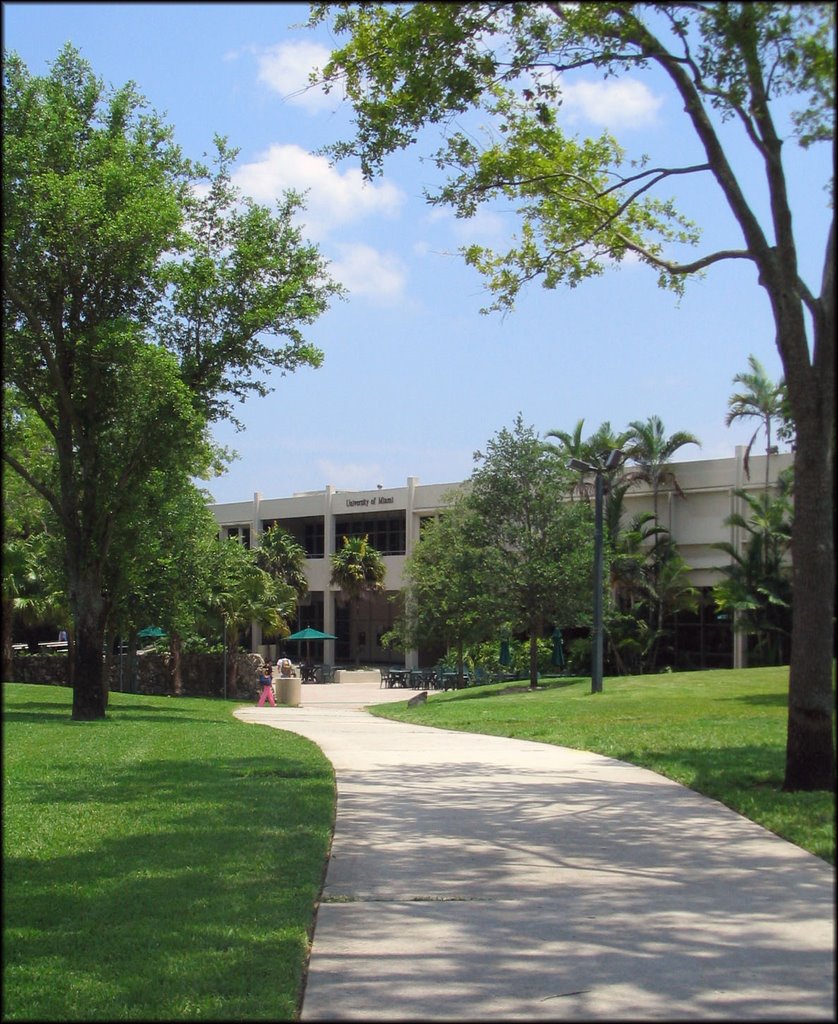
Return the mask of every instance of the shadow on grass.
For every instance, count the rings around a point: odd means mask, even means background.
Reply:
[[[688,780],[686,784],[705,793],[723,792],[731,787],[744,788],[757,784],[775,786],[777,791],[782,788],[785,751],[781,745],[753,744],[717,749],[705,747],[698,748],[674,747],[658,751],[627,749],[615,751],[613,755],[617,759],[640,765],[671,777],[674,765],[679,769],[679,780]]]
[[[515,680],[469,687],[459,690],[449,691],[451,695],[448,699],[452,702],[517,695],[564,689],[576,685],[581,681],[579,676],[578,677],[552,678],[539,681],[538,686],[533,690],[530,686],[529,680]]]
[[[111,698],[104,718],[85,721],[72,720],[72,691],[68,689],[64,700],[50,700],[24,699],[4,694],[3,705],[3,718],[10,722],[37,722],[55,725],[90,726],[98,723],[112,725],[121,721],[134,723],[142,721],[166,722],[208,721],[207,715],[195,714],[194,698],[185,698],[188,703],[181,704],[176,698],[169,699],[151,695],[134,695],[111,691]],[[160,700],[165,702],[158,704],[152,702]],[[233,705],[241,703],[239,698]]]
[[[769,693],[763,694],[740,695],[727,697],[716,697],[715,699],[721,701],[732,701],[753,706],[761,706],[784,707],[788,706],[788,693]]]

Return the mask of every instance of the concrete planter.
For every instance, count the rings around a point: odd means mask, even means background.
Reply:
[[[381,675],[380,670],[376,669],[372,670],[351,670],[341,669],[335,671],[334,676],[335,683],[376,683],[380,685],[381,681]]]
[[[276,681],[277,698],[279,704],[287,706],[299,706],[301,699],[301,680],[295,676],[289,677],[279,677]]]

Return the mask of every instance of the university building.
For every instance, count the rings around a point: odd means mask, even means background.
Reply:
[[[333,665],[392,665],[402,659],[381,645],[381,638],[392,626],[396,607],[389,598],[401,589],[405,561],[419,541],[423,520],[437,515],[445,506],[445,495],[462,487],[462,483],[421,484],[416,477],[408,477],[404,486],[363,491],[342,491],[330,485],[321,490],[268,498],[256,491],[251,501],[211,504],[222,537],[238,536],[249,547],[258,546],[260,535],[276,523],[289,533],[305,551],[309,592],[298,608],[294,631],[309,626],[337,636],[337,641],[318,641],[317,660]],[[730,621],[717,618],[711,587],[722,578],[719,568],[729,557],[711,545],[727,540],[739,551],[744,541],[741,530],[725,525],[725,519],[735,512],[746,513],[734,491],[743,487],[756,494],[765,490],[765,456],[751,456],[747,478],[744,463],[745,447],[739,446],[734,458],[678,462],[670,464],[684,497],[667,488],[658,495],[658,521],[668,529],[690,570],[690,581],[701,593],[698,612],[682,616],[674,623],[680,668],[740,667],[746,663],[745,637],[735,634]],[[348,604],[339,599],[339,590],[330,585],[330,555],[341,548],[343,537],[365,536],[383,557],[386,568],[385,592]],[[624,501],[625,517],[652,510],[652,492],[645,484],[634,484]],[[406,667],[429,667],[441,653],[413,650],[403,655]],[[253,624],[250,634],[251,649],[273,660],[277,655],[276,645],[264,645],[260,626]],[[769,488],[774,488],[778,475],[793,463],[792,453],[771,456]]]

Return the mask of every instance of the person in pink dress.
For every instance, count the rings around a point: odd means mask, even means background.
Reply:
[[[272,684],[272,675],[270,669],[264,665],[260,671],[259,679],[260,695],[256,706],[263,706],[266,700],[269,700],[271,706],[276,707],[276,702],[273,691]]]

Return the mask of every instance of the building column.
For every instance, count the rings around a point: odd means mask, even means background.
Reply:
[[[407,477],[406,518],[405,526],[406,534],[406,542],[405,553],[407,557],[411,555],[419,541],[420,533],[419,517],[414,514],[415,502],[415,493],[418,477]],[[405,651],[405,667],[411,669],[419,667],[419,652],[416,648]]]

